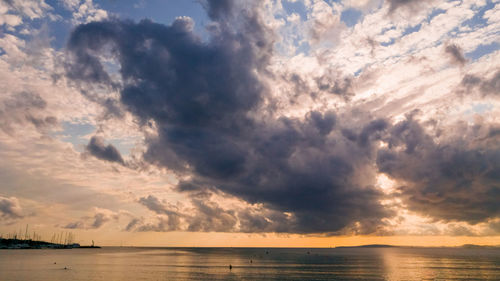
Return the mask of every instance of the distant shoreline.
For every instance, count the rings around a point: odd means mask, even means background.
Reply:
[[[216,246],[136,246],[132,245],[124,246],[115,245],[111,246],[102,246],[108,248],[149,248],[154,249],[154,248],[177,249],[341,249],[370,248],[423,248],[421,249],[430,248],[447,248],[451,249],[460,248],[471,248],[469,249],[478,248],[485,248],[500,249],[500,245],[483,245],[467,244],[456,246],[417,246],[399,245],[377,244],[366,244],[368,245],[348,246],[317,247],[267,247],[263,246],[253,247],[246,247]]]
[[[40,241],[28,239],[8,239],[0,238],[0,249],[63,249],[86,248],[101,248],[100,246],[96,246],[92,245],[88,246],[86,245],[82,246],[77,243],[66,244],[52,243],[44,241]]]
[[[466,244],[458,246],[415,246],[401,245],[379,244],[365,244],[367,245],[347,246],[317,247],[233,247],[223,246],[219,247],[181,246],[103,246],[107,248],[159,248],[182,249],[191,249],[195,248],[204,249],[232,249],[230,248],[239,249],[336,249],[377,248],[447,248],[452,249],[456,248],[471,249],[500,249],[500,245],[484,245]],[[0,238],[0,250],[3,249],[72,249],[76,248],[87,249],[98,249],[102,248],[101,246],[89,245],[81,245],[77,243],[67,244],[52,243],[44,241],[40,241],[28,239],[10,239]]]

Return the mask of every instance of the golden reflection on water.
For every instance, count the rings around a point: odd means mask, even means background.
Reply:
[[[398,249],[387,248],[378,250],[383,260],[385,280],[391,281],[408,280],[452,280],[450,279],[465,280],[473,279],[496,280],[499,276],[499,265],[498,260],[491,260],[488,256],[472,252],[468,254],[466,253],[454,253],[452,249],[437,248],[419,249],[412,250],[411,248],[403,249]]]
[[[307,249],[205,248],[104,248],[99,250],[83,249],[61,250],[8,250],[0,251],[0,281],[26,280],[53,281],[73,280],[77,281],[90,280],[180,280],[315,280],[408,280],[500,280],[500,249],[400,248],[363,248]]]

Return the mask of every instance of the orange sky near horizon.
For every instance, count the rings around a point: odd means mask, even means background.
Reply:
[[[312,235],[284,234],[269,233],[261,234],[229,233],[182,232],[178,231],[161,233],[162,232],[135,232],[91,230],[84,231],[76,230],[61,232],[64,237],[67,233],[71,233],[76,237],[75,242],[85,245],[91,244],[93,239],[96,245],[105,246],[163,247],[288,247],[311,248],[326,248],[344,246],[356,246],[372,244],[382,244],[400,246],[431,247],[453,247],[468,244],[491,246],[500,246],[500,236],[423,236],[411,235],[377,236],[366,235],[362,236],[336,236],[320,237]],[[42,229],[36,231],[46,241],[50,241],[52,234],[50,228]],[[0,227],[0,233],[5,239],[11,231]],[[20,228],[17,233],[23,233],[24,228]],[[33,233],[33,229],[28,232]]]
[[[500,244],[500,1],[304,0],[154,1],[132,0],[116,5],[107,0],[37,1],[32,0],[0,1],[0,237],[36,237],[47,242],[73,234],[75,243],[105,246],[190,247],[330,247],[375,244],[427,247]]]

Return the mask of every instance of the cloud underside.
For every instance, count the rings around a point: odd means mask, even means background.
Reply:
[[[124,165],[124,161],[119,151],[111,144],[105,145],[103,138],[98,136],[93,136],[90,140],[88,144],[85,148],[88,153],[99,159],[111,162],[116,162]]]
[[[96,229],[100,228],[109,222],[118,220],[120,216],[124,214],[128,216],[128,213],[117,213],[110,210],[95,207],[93,211],[93,216],[87,216],[83,217],[79,220],[71,222],[61,227],[67,229]]]
[[[20,204],[17,198],[15,197],[11,197],[9,198],[0,196],[0,218],[7,221],[20,219],[24,217],[22,209]]]
[[[66,67],[68,77],[83,87],[100,86],[119,90],[119,103],[146,129],[153,129],[156,133],[147,136],[144,161],[169,169],[183,176],[176,188],[189,196],[196,215],[187,215],[153,196],[142,198],[139,202],[160,216],[160,223],[153,225],[136,218],[127,226],[128,230],[174,230],[182,228],[191,231],[230,231],[238,223],[240,232],[337,233],[349,228],[361,234],[376,233],[394,214],[395,204],[381,204],[387,197],[376,185],[376,175],[382,171],[400,184],[396,193],[408,209],[437,220],[465,222],[475,224],[499,217],[500,154],[498,150],[498,134],[491,134],[496,129],[485,124],[481,129],[457,125],[455,131],[463,133],[465,139],[440,135],[438,127],[418,121],[414,112],[400,122],[374,117],[360,109],[309,111],[301,118],[284,117],[274,112],[268,82],[272,75],[267,70],[276,37],[264,23],[258,11],[260,5],[248,5],[239,10],[229,1],[207,1],[205,5],[212,20],[209,42],[203,41],[192,32],[192,21],[181,17],[168,26],[145,20],[138,23],[114,20],[79,25],[72,34],[67,47],[72,59]],[[263,208],[259,211],[237,210],[228,212],[208,201],[206,194],[222,192]],[[98,158],[123,164],[124,160],[116,149],[99,138],[92,138],[86,150]],[[106,71],[101,58],[110,51],[120,66],[118,81]],[[470,77],[462,83],[470,88],[488,88],[490,81],[477,81]],[[458,48],[450,45],[446,50],[458,64],[466,63]],[[339,89],[338,78],[318,81],[324,89]],[[392,9],[411,1],[391,1]]]

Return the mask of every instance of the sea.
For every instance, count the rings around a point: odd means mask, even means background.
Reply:
[[[48,249],[0,250],[0,281],[37,281],[100,280],[104,281],[123,280],[194,280],[198,281],[207,280],[437,280],[500,280],[500,248],[414,248],[408,247],[386,248],[323,248],[319,249],[293,248],[150,248],[128,247],[104,247],[100,249]]]

